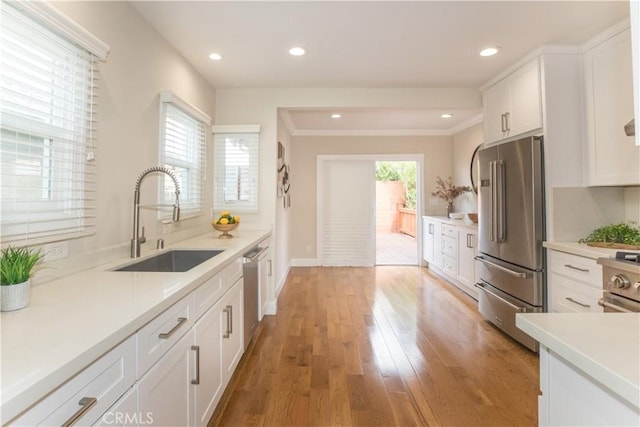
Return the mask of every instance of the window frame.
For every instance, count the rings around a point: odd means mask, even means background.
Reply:
[[[193,187],[189,182],[184,184],[182,174],[176,173],[176,178],[181,182],[180,191],[181,219],[186,219],[198,216],[204,215],[206,210],[205,203],[205,191],[207,154],[207,139],[210,132],[211,118],[204,112],[176,95],[171,91],[164,91],[160,93],[159,147],[159,163],[173,171],[176,167],[185,169],[196,168],[196,173],[189,173],[189,179],[198,179],[197,192],[191,194],[185,199],[185,193]],[[193,153],[199,154],[199,159],[192,162],[184,160],[172,159],[167,159],[167,146],[166,142],[167,126],[167,106],[177,109],[190,120],[195,122],[203,128],[199,131],[191,129],[192,132],[199,132],[203,138],[199,141],[199,147],[191,147]],[[173,205],[174,199],[173,182],[164,175],[160,175],[161,181],[158,187],[158,199],[160,204]],[[167,210],[159,210],[158,219],[164,222],[171,222],[171,213]],[[166,190],[167,185],[171,188],[168,195]],[[181,123],[187,126],[191,123]]]

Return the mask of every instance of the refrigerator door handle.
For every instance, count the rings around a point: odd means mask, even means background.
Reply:
[[[490,266],[517,278],[526,278],[528,274],[521,272],[517,272],[487,260],[484,258],[480,256],[475,256],[474,259]]]
[[[497,190],[496,179],[496,175],[497,161],[489,161],[490,171],[490,179],[491,201],[491,224],[490,241],[497,241],[497,234],[498,220],[497,215],[498,207]]]
[[[496,188],[495,192],[497,196],[496,207],[497,205],[496,220],[497,225],[496,238],[496,242],[504,242],[506,239],[506,188],[505,165],[502,160],[498,160],[495,167],[496,171]]]

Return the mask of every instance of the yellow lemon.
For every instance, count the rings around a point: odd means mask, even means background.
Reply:
[[[221,214],[221,217],[228,216],[231,214],[227,211],[223,211]]]
[[[230,221],[226,218],[221,218],[219,221],[219,223],[225,225],[223,224],[228,224],[229,222]]]
[[[239,216],[235,216],[233,217],[236,223],[239,223],[240,219]]]

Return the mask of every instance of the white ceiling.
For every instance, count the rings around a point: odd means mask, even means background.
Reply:
[[[216,88],[477,88],[539,46],[547,44],[581,44],[608,27],[629,16],[627,1],[328,1],[193,1],[135,1],[133,6]],[[439,117],[445,110],[357,110],[337,111],[344,116],[336,121],[329,118],[330,110],[284,110],[285,119],[294,134],[335,133],[381,133],[402,130],[414,134],[449,133],[479,120],[480,110],[453,111],[454,117],[445,121]],[[501,54],[488,58],[479,57],[478,51],[489,45],[501,46]],[[294,45],[306,47],[308,54],[302,57],[291,57],[287,50]],[[221,62],[211,61],[207,56],[214,51],[224,56]]]

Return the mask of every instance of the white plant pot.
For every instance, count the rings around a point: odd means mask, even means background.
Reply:
[[[30,280],[19,284],[11,285],[6,285],[0,286],[0,310],[4,312],[18,310],[24,308],[29,304],[30,296]]]

